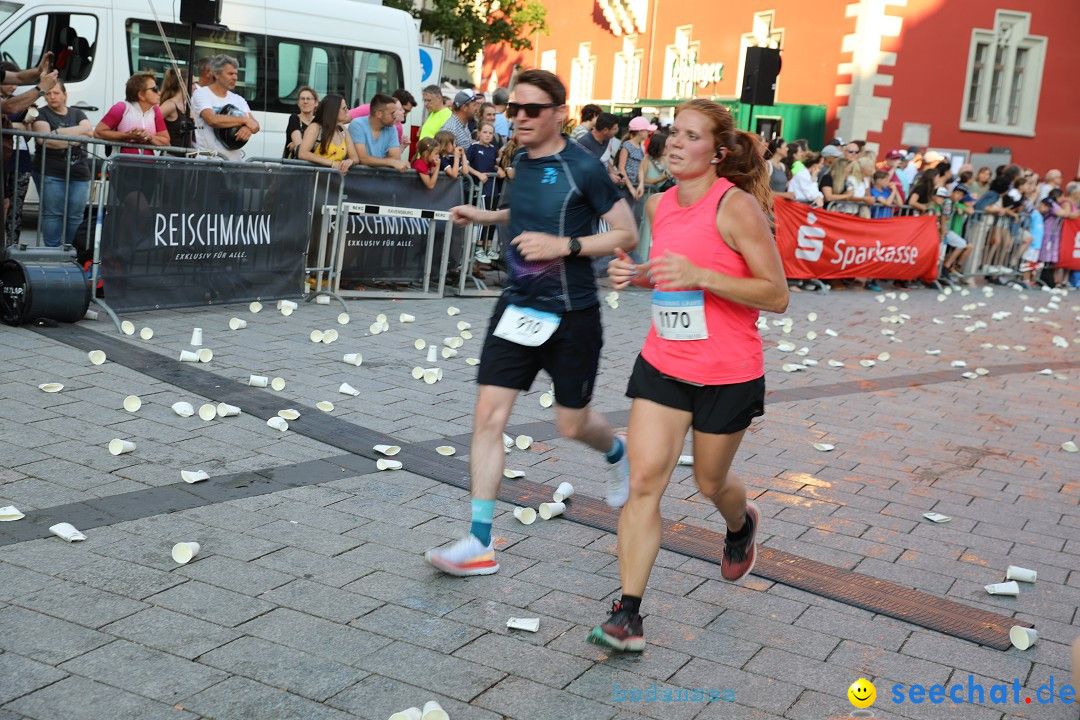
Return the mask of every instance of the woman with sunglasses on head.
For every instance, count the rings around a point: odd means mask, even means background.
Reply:
[[[788,305],[788,287],[767,219],[771,212],[770,173],[757,136],[735,129],[731,113],[719,103],[697,98],[680,105],[668,143],[669,171],[679,180],[676,187],[650,199],[645,208],[653,223],[653,245],[648,263],[635,264],[621,248],[607,271],[617,290],[631,284],[653,289],[652,325],[629,380],[627,395],[632,398],[627,441],[631,469],[630,494],[618,521],[618,548],[622,598],[614,602],[611,616],[588,635],[588,642],[622,651],[642,651],[645,646],[640,607],[660,545],[662,529],[660,502],[681,453],[687,430],[693,429],[694,476],[701,494],[713,502],[727,524],[720,574],[730,582],[744,578],[754,566],[760,517],[743,484],[729,471],[746,428],[764,411],[763,347],[756,325],[760,310],[782,313]]]
[[[505,249],[508,277],[486,332],[477,378],[478,385],[470,457],[472,523],[468,534],[452,545],[427,551],[429,563],[449,574],[461,576],[494,574],[499,568],[491,538],[495,501],[504,471],[503,433],[519,393],[528,390],[541,368],[554,383],[556,425],[560,435],[578,441],[603,454],[610,471],[607,501],[613,508],[624,504],[630,486],[623,440],[615,436],[606,418],[590,409],[604,335],[591,258],[609,256],[617,246],[633,249],[638,238],[631,210],[595,157],[561,132],[567,115],[566,88],[555,74],[541,70],[527,70],[518,76],[508,113],[515,125],[515,136],[524,148],[514,156],[514,177],[506,210],[485,210],[470,204],[454,207],[450,212],[455,224],[510,225]],[[598,220],[605,220],[611,230],[596,232]]]
[[[170,142],[169,134],[160,107],[160,93],[155,77],[150,73],[136,73],[129,78],[125,87],[125,100],[113,105],[94,129],[94,136],[104,140],[150,146],[168,146]],[[123,147],[120,152],[126,154],[140,154],[153,155],[154,151],[148,148]]]

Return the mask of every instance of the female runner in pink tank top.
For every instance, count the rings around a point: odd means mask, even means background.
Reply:
[[[660,500],[678,461],[687,431],[693,427],[694,475],[701,493],[711,499],[724,518],[728,529],[720,567],[725,580],[743,579],[753,568],[759,512],[729,468],[750,420],[763,414],[764,374],[761,340],[756,325],[760,310],[782,313],[788,305],[787,283],[766,215],[770,210],[769,168],[757,136],[734,129],[731,113],[719,103],[696,98],[679,106],[668,146],[670,171],[679,185],[650,199],[645,207],[654,231],[649,261],[637,265],[619,248],[607,271],[617,290],[631,284],[653,289],[651,328],[628,385],[627,395],[632,398],[627,442],[630,464],[630,495],[619,519],[618,544],[622,598],[614,602],[611,617],[587,636],[590,642],[626,652],[645,649],[640,604],[661,540]]]

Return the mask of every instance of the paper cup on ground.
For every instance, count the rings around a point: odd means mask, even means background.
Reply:
[[[280,377],[275,377],[271,382],[271,388],[274,390],[279,392],[284,390],[286,383],[284,379]]]
[[[323,331],[322,344],[330,344],[336,341],[339,337],[339,332],[333,329],[328,329],[330,330]]]
[[[525,474],[523,471],[510,469],[506,468],[503,472],[504,477],[508,479],[519,479],[525,476]]]
[[[316,304],[321,305],[329,305],[331,300],[330,296],[326,295],[318,295],[315,300]]]
[[[422,720],[422,712],[419,708],[413,707],[395,713],[390,716],[389,720]]]
[[[571,483],[563,481],[553,494],[553,500],[559,503],[563,502],[574,494],[574,487]]]
[[[456,326],[459,331],[463,331],[470,330],[472,326],[470,322],[464,321],[459,321]]]
[[[1036,583],[1037,571],[1021,567],[1009,565],[1007,569],[1006,580],[1011,581],[1017,581],[1029,583]]]
[[[460,334],[461,340],[470,340],[474,337],[470,330],[463,330]]]
[[[196,352],[187,350],[183,350],[180,354],[180,362],[189,362],[193,363],[199,361],[199,354]]]
[[[546,408],[550,408],[554,403],[554,396],[550,393],[542,393],[539,398],[539,403],[541,407]]]
[[[528,507],[515,507],[513,513],[515,518],[524,525],[530,525],[537,519],[537,511]]]
[[[510,617],[507,622],[507,628],[523,630],[530,632],[537,632],[539,628],[540,618],[520,618]]]
[[[140,335],[141,339],[146,340],[151,340],[155,332],[149,327],[143,327],[140,331]]]
[[[424,369],[423,378],[426,384],[433,384],[438,381],[439,377],[439,369],[435,368]]]
[[[294,409],[283,409],[277,413],[279,417],[289,421],[296,420],[300,417],[300,413]]]
[[[248,385],[254,387],[259,387],[264,388],[268,386],[269,382],[269,378],[266,376],[250,375],[248,381]]]
[[[276,416],[271,418],[267,421],[267,425],[272,428],[283,432],[288,429],[288,424],[286,420]]]
[[[449,457],[455,455],[457,449],[452,446],[439,446],[436,448],[436,452],[441,455]]]
[[[217,409],[215,405],[207,403],[200,406],[198,413],[201,419],[208,422],[217,417]]]
[[[141,408],[142,402],[138,396],[130,395],[124,398],[123,405],[124,409],[129,412],[136,412]]]
[[[201,348],[197,354],[200,363],[209,363],[213,359],[214,355],[212,350],[208,348]]]
[[[314,330],[309,333],[309,338],[312,343],[320,343],[323,339],[324,333],[320,330]]]
[[[288,300],[279,300],[279,308],[283,315],[287,316],[292,314],[298,307],[298,303]]]
[[[181,476],[183,481],[190,484],[195,483],[209,479],[209,475],[205,471],[199,470],[181,470]]]
[[[115,456],[132,452],[136,449],[136,445],[133,442],[120,439],[114,439],[110,441],[108,448],[111,454]]]
[[[396,456],[401,450],[400,446],[380,444],[373,447],[373,450],[387,456]]]
[[[106,359],[106,352],[99,350],[95,350],[88,353],[88,357],[90,361],[93,365],[100,365],[104,363]]]
[[[316,403],[316,407],[320,410],[326,412],[330,412],[334,410],[334,406],[332,402],[326,401],[321,401]]]
[[[350,322],[350,317],[348,313],[342,312],[337,317],[337,322],[341,325],[346,325]]]
[[[64,388],[64,385],[60,383],[44,383],[38,386],[41,391],[49,393],[54,393],[58,392]]]
[[[423,350],[428,345],[424,339],[418,339],[414,341],[414,345],[415,349],[419,350]]]
[[[339,393],[349,395],[355,397],[361,393],[353,387],[347,383],[342,383],[339,387]]]
[[[372,335],[378,335],[383,331],[381,323],[376,322],[369,325],[369,333]]]
[[[398,470],[402,468],[402,462],[383,458],[379,458],[376,463],[377,468],[381,471],[388,470]]]
[[[451,316],[459,315],[460,311],[457,307],[451,306],[447,308],[447,315]]]
[[[125,320],[121,324],[121,330],[123,334],[131,336],[135,334],[135,328],[134,324],[130,321]]]
[[[351,353],[343,355],[343,362],[356,366],[360,366],[363,362],[363,358],[361,353]]]
[[[26,516],[18,510],[15,506],[6,506],[4,507],[0,507],[0,522],[5,522],[16,521]]]
[[[399,323],[411,323],[415,321],[415,317],[413,315],[405,313],[401,313],[399,316]]]
[[[230,417],[239,416],[241,413],[241,408],[222,402],[217,405],[216,410],[218,417]]]
[[[84,316],[84,320],[98,320],[98,312],[94,310],[87,310]]]
[[[200,544],[196,542],[180,542],[173,546],[171,554],[173,560],[179,564],[186,564],[197,555],[200,549]]]
[[[194,406],[187,402],[182,401],[173,404],[172,407],[173,411],[178,415],[182,417],[189,417],[195,414]]]
[[[438,358],[438,348],[434,345],[432,345],[427,348],[427,354],[426,358],[428,363],[432,363],[437,362]]]
[[[442,347],[441,354],[444,359],[448,359],[458,356],[458,350],[448,347]]]
[[[193,328],[191,339],[189,345],[197,347],[202,346],[203,342],[203,333],[201,328]]]
[[[566,508],[565,502],[552,502],[550,503],[542,503],[539,507],[539,514],[542,519],[547,520],[562,515]]]
[[[449,720],[449,716],[443,709],[438,702],[433,700],[425,703],[422,714],[421,720]]]
[[[424,375],[424,369],[418,366],[412,369],[411,374],[414,380],[419,380],[423,379]]]
[[[527,450],[531,445],[534,439],[530,436],[524,435],[518,435],[515,439],[515,444],[518,448],[522,450]]]
[[[478,365],[480,361],[479,358],[473,358],[471,357],[466,359],[465,361],[467,365],[474,366]]]
[[[1014,580],[1007,582],[991,584],[985,586],[986,592],[992,595],[1015,596],[1019,596],[1019,586]]]
[[[86,540],[86,536],[69,523],[63,522],[54,525],[49,528],[50,532],[68,542],[73,542]]]
[[[236,330],[243,329],[247,327],[247,322],[239,318],[235,318],[230,319],[229,324],[230,329],[235,331]]]
[[[1038,635],[1037,631],[1033,628],[1029,628],[1020,626],[1013,626],[1010,630],[1009,634],[1012,645],[1020,650],[1027,650],[1036,642]]]

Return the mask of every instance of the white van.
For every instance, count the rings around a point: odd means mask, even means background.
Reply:
[[[281,157],[289,114],[297,112],[296,101],[300,87],[311,86],[322,96],[330,92],[342,95],[352,108],[378,92],[390,93],[402,87],[419,96],[421,76],[417,25],[408,13],[359,0],[322,0],[310,6],[284,0],[222,0],[221,23],[226,29],[196,28],[194,59],[223,53],[239,59],[237,93],[246,99],[262,129],[244,147],[245,157]],[[124,83],[135,71],[151,70],[161,83],[170,63],[150,6],[152,1],[179,66],[186,67],[189,55],[189,26],[179,24],[179,0],[29,0],[23,3],[0,0],[0,57],[23,68],[35,66],[44,51],[51,50],[68,92],[68,106],[83,109],[95,126],[110,106],[124,99]]]

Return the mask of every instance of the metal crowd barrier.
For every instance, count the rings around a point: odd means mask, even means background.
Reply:
[[[338,169],[317,165],[299,160],[268,157],[255,157],[244,161],[266,165],[280,165],[306,168],[318,174],[312,198],[313,217],[318,217],[317,237],[318,241],[314,265],[308,265],[305,269],[305,301],[311,302],[321,295],[329,296],[340,302],[347,312],[348,307],[339,292],[340,280],[339,249],[342,233],[333,228],[333,223],[343,204],[345,191],[344,174]],[[329,248],[327,242],[328,235],[330,239]]]
[[[484,226],[471,223],[465,227],[463,246],[460,259],[459,274],[455,294],[460,297],[497,297],[502,291],[490,289],[484,280],[476,274],[476,265],[485,260],[496,265],[502,264],[503,227],[494,225]],[[466,202],[482,209],[493,209],[499,206],[504,181],[495,183],[496,191],[492,200],[492,208],[488,208],[483,192],[483,185],[473,179],[464,179],[467,192]],[[475,288],[469,290],[466,286],[471,282]]]

